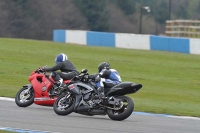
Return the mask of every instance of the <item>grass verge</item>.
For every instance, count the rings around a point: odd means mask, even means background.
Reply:
[[[147,112],[194,116],[200,117],[200,105],[199,107],[200,99],[200,75],[199,71],[200,61],[200,55],[195,55],[178,53],[155,51],[138,50],[103,47],[97,47],[77,45],[73,44],[57,43],[49,41],[43,41],[19,39],[0,38],[0,73],[1,77],[0,88],[0,96],[14,98],[17,92],[23,85],[28,83],[28,77],[32,71],[36,69],[40,66],[46,66],[44,65],[53,66],[54,64],[54,59],[57,54],[62,52],[67,54],[69,59],[73,62],[79,71],[83,68],[87,68],[90,74],[96,73],[98,64],[103,61],[108,61],[111,65],[111,67],[117,69],[121,76],[123,81],[130,81],[143,84],[143,88],[137,93],[129,95],[134,101],[136,111],[142,111]]]

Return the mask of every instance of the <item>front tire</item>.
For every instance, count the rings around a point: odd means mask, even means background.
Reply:
[[[55,113],[59,115],[64,115],[62,116],[67,115],[68,115],[73,112],[75,104],[75,98],[72,96],[71,96],[67,98],[65,96],[67,95],[61,95],[61,97],[60,95],[54,103],[53,108]]]
[[[132,113],[134,109],[134,104],[131,98],[130,98],[126,96],[120,96],[115,98],[120,99],[121,99],[121,100],[123,103],[123,105],[121,109],[117,110],[107,109],[107,113],[110,119],[120,121],[124,120],[129,117]]]
[[[33,105],[34,99],[34,93],[32,89],[30,89],[28,93],[25,93],[28,88],[29,87],[24,87],[20,89],[16,95],[15,99],[15,103],[20,107],[26,107],[31,105],[32,103]]]

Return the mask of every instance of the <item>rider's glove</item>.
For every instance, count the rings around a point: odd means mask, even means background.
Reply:
[[[36,71],[40,72],[44,72],[44,69],[42,67],[38,67],[40,68]]]
[[[90,77],[88,75],[84,75],[84,79],[88,79]]]
[[[43,71],[47,71],[46,70],[47,67],[45,66],[41,68]]]
[[[83,69],[82,68],[81,73],[87,73],[88,70],[87,69]]]
[[[102,78],[98,75],[95,79],[95,82],[99,82],[101,79]]]

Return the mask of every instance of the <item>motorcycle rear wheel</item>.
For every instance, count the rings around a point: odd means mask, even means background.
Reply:
[[[25,87],[24,87],[20,89],[16,95],[15,99],[15,103],[20,107],[26,107],[31,105],[32,103],[33,105],[34,99],[34,95],[33,91],[29,90],[32,91],[27,94],[25,94],[25,91],[29,88]]]
[[[120,109],[119,110],[107,109],[107,113],[110,119],[120,121],[124,120],[129,117],[132,113],[134,109],[134,104],[131,98],[130,98],[126,96],[120,96],[115,98],[120,99],[121,99],[122,102],[123,100],[123,107]]]
[[[69,98],[64,97],[67,95],[60,95],[54,103],[53,108],[55,113],[59,115],[64,115],[62,116],[67,115],[68,115],[73,112],[75,104],[75,97],[74,99],[71,95]]]

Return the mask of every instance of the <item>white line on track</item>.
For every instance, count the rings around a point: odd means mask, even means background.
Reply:
[[[24,129],[16,128],[4,127],[0,127],[0,130],[13,132],[26,133],[58,133],[60,132],[56,132],[44,131],[36,130]]]
[[[157,114],[142,112],[133,112],[133,114],[142,115],[155,116],[167,117],[172,118],[186,119],[195,120],[200,120],[200,118],[199,117],[185,116],[178,116],[166,114]]]
[[[13,98],[1,97],[0,96],[0,100],[11,101],[15,101],[15,99]]]

